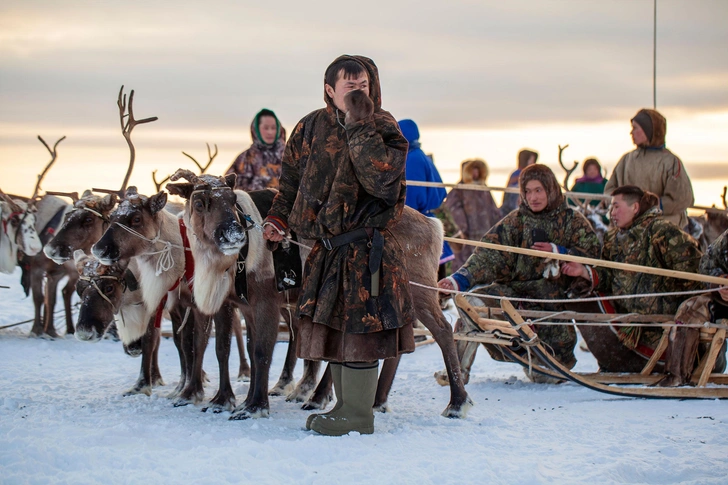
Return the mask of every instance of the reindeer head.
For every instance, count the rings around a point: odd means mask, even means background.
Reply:
[[[240,250],[247,242],[246,230],[248,226],[240,217],[236,208],[237,196],[233,190],[236,176],[234,174],[223,177],[218,177],[207,175],[198,176],[188,170],[179,169],[170,179],[174,181],[184,178],[189,182],[183,183],[171,183],[167,185],[167,190],[174,195],[178,195],[186,200],[185,213],[189,228],[194,235],[197,243],[201,245],[203,250],[215,254],[220,254],[228,259],[235,259]]]
[[[76,328],[76,336],[79,340],[95,342],[100,340],[113,320],[120,307],[123,293],[126,287],[124,276],[126,264],[114,264],[110,266],[103,265],[98,259],[87,255],[81,250],[76,250],[74,254],[76,265],[80,278],[76,286],[76,290],[81,299],[81,305]]]
[[[43,248],[35,227],[35,208],[22,201],[13,200],[0,191],[0,217],[2,221],[0,228],[0,272],[9,273],[13,272],[17,262],[17,255],[18,249],[29,256],[34,256]]]
[[[75,250],[90,251],[92,245],[101,238],[109,223],[109,216],[118,201],[118,197],[115,193],[103,196],[93,194],[89,191],[85,191],[81,199],[75,198],[73,209],[66,214],[64,221],[52,240],[48,242],[44,248],[45,255],[58,264],[62,264],[71,258]]]
[[[136,187],[129,187],[116,210],[109,215],[109,226],[101,238],[92,246],[92,253],[103,264],[110,265],[122,259],[126,260],[150,250],[153,245],[152,241],[159,235],[160,225],[158,214],[164,207],[167,200],[167,195],[164,191],[149,197],[138,194]]]

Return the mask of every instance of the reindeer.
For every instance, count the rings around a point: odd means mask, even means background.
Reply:
[[[153,323],[154,314],[144,304],[143,296],[138,283],[139,271],[135,260],[128,261],[120,261],[109,266],[102,265],[96,258],[87,255],[81,250],[76,250],[73,257],[80,277],[77,286],[77,291],[81,299],[81,307],[78,318],[76,337],[81,341],[98,342],[108,329],[111,323],[115,322],[126,353],[133,357],[142,355],[142,364],[139,376],[136,383],[122,395],[142,394],[151,395],[152,387],[164,385],[158,365],[159,330]]]
[[[2,221],[2,227],[0,231],[0,273],[12,274],[18,262],[18,250],[29,256],[34,256],[43,248],[35,227],[36,218],[33,209],[28,208],[27,202],[13,199],[0,190],[0,217]]]
[[[714,204],[712,208],[706,208],[704,214],[699,217],[689,217],[688,231],[699,243],[701,251],[705,252],[710,244],[711,244],[722,234],[728,229],[728,204],[726,200],[726,195],[728,191],[728,186],[724,186],[721,196],[724,210],[716,209]]]
[[[278,322],[273,308],[258,309],[253,300],[274,301],[278,298],[269,257],[261,262],[262,238],[258,231],[247,231],[248,237],[244,239],[245,227],[261,224],[263,214],[255,207],[241,209],[255,224],[240,219],[240,211],[235,208],[236,203],[245,202],[254,195],[234,190],[235,176],[217,177],[198,177],[188,171],[180,170],[171,179],[186,178],[188,183],[167,184],[168,190],[187,199],[185,217],[195,237],[191,247],[196,257],[196,273],[205,278],[205,284],[195,278],[195,299],[205,312],[212,311],[225,300],[237,300],[232,270],[237,260],[236,247],[246,242],[250,245],[249,252],[255,259],[244,263],[250,287],[249,301],[258,315]],[[402,219],[390,230],[406,251],[408,273],[413,281],[435,289],[437,282],[437,270],[443,235],[441,223],[427,218],[406,207]],[[430,331],[442,350],[451,388],[451,400],[443,415],[450,417],[464,417],[472,402],[464,389],[451,327],[442,314],[439,304],[437,291],[413,285],[412,296],[417,302],[417,316]],[[400,359],[385,360],[380,378],[375,405],[380,410],[387,410],[387,397]],[[330,393],[331,385],[330,373],[326,372],[311,400],[315,402]],[[242,410],[237,410],[230,419],[248,418],[247,400]],[[274,339],[272,325],[264,324],[266,339]],[[262,347],[273,346],[266,342]]]

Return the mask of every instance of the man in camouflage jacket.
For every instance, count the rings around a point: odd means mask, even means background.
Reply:
[[[560,187],[551,169],[544,165],[532,165],[525,168],[520,175],[521,204],[518,209],[510,213],[487,232],[481,241],[500,245],[534,249],[588,257],[597,257],[600,249],[599,241],[589,222],[582,214],[567,206]],[[473,287],[474,291],[485,294],[515,298],[550,299],[564,299],[573,278],[555,273],[546,278],[548,253],[544,252],[544,258],[534,257],[479,247],[461,268],[448,278],[439,282],[441,288],[466,291]],[[536,325],[539,338],[552,348],[557,359],[571,368],[576,363],[573,351],[576,341],[576,333],[573,326],[563,325],[556,326]],[[540,183],[548,198],[545,208],[537,210],[529,206],[527,188],[531,181]],[[560,311],[566,309],[565,304],[520,302],[516,305],[522,309]],[[463,373],[469,369],[477,344],[470,342],[459,346],[461,357],[467,355],[467,359],[463,358]],[[475,305],[499,306],[498,300],[484,299]],[[497,349],[486,346],[492,357],[502,360]],[[473,324],[466,318],[460,318],[464,325]]]
[[[338,401],[344,401],[343,407],[334,411],[341,421],[364,423],[359,430],[355,424],[344,430],[328,415],[313,415],[306,425],[323,434],[343,434],[351,430],[369,433],[373,432],[373,417],[369,418],[376,388],[377,359],[395,358],[401,353],[414,351],[413,325],[415,319],[404,262],[404,250],[387,230],[400,215],[405,203],[405,166],[408,144],[391,114],[382,109],[378,71],[372,60],[361,56],[341,56],[327,69],[324,88],[326,107],[308,114],[294,128],[285,150],[279,190],[266,219],[264,237],[276,241],[290,228],[300,237],[316,241],[306,262],[298,310],[303,326],[296,336],[297,353],[300,358],[330,361],[344,366],[331,366]],[[355,380],[355,370],[366,371],[368,378],[348,388],[369,391],[373,375],[372,395],[346,398],[348,377]],[[367,416],[351,418],[350,406],[370,400]]]

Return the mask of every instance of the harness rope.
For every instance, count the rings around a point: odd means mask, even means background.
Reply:
[[[157,243],[165,244],[164,248],[158,251],[151,251],[142,254],[147,255],[159,255],[156,266],[155,275],[158,276],[174,267],[174,259],[171,253],[173,248],[180,249],[186,251],[190,251],[190,249],[174,244],[169,241],[161,240],[161,228],[158,232],[154,239],[150,239],[131,228],[118,222],[114,222],[114,223],[131,234],[139,238],[149,242],[153,245]]]

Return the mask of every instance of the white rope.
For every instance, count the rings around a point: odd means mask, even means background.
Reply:
[[[154,239],[150,239],[129,227],[118,222],[114,223],[131,234],[152,244],[160,243],[166,245],[162,250],[143,253],[146,255],[159,255],[156,266],[155,275],[158,276],[174,267],[174,259],[172,255],[172,248],[187,250],[189,250],[179,245],[174,244],[168,241],[160,240],[161,234],[161,228]]]
[[[104,221],[106,221],[108,220],[105,216],[98,212],[85,206],[80,207],[80,209],[82,209],[91,213],[97,216]]]

